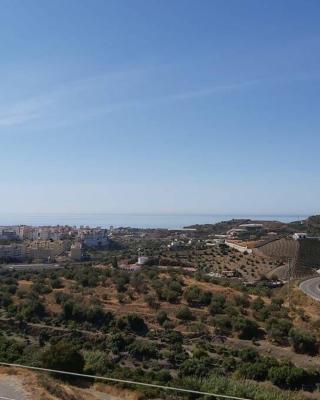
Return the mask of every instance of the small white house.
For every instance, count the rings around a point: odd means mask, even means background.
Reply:
[[[145,256],[139,256],[138,259],[138,265],[144,265],[149,261],[149,257]]]
[[[307,233],[297,232],[299,233],[294,233],[292,237],[293,237],[294,240],[306,239],[307,237]]]

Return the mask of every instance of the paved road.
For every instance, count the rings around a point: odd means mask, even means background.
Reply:
[[[12,271],[31,271],[48,270],[52,270],[64,268],[58,264],[8,264],[0,266],[0,269]]]
[[[315,277],[302,282],[299,286],[300,290],[301,290],[307,295],[318,301],[320,301],[320,277]]]
[[[23,388],[21,381],[18,378],[9,376],[5,376],[1,375],[0,378],[0,399],[25,400],[29,400],[30,398],[27,394]]]

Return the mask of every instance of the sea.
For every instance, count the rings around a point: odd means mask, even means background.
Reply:
[[[196,224],[211,224],[236,218],[258,220],[275,220],[288,223],[289,222],[302,220],[308,217],[304,215],[228,215],[206,214],[122,214],[100,213],[62,213],[58,214],[22,213],[0,213],[0,226],[19,225],[42,226],[57,225],[84,226],[108,228],[111,226],[116,227],[145,228],[181,229],[184,227]]]

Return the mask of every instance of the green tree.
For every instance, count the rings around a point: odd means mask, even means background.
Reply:
[[[224,309],[226,304],[226,300],[224,296],[219,294],[213,294],[212,297],[211,302],[209,306],[209,311],[213,316],[217,314],[221,314],[224,313]]]
[[[85,362],[83,357],[73,345],[65,340],[61,340],[56,344],[52,345],[47,349],[44,352],[42,356],[42,363],[44,368],[56,370],[62,370],[71,372],[82,373],[84,366]]]
[[[189,320],[193,319],[193,316],[191,310],[186,306],[180,306],[176,313],[176,317],[179,319],[184,320]]]
[[[148,327],[144,321],[141,317],[135,314],[130,314],[124,317],[123,317],[118,320],[118,327],[121,329],[125,329],[129,331],[131,331],[137,334],[142,336],[146,335],[148,331]]]
[[[239,338],[249,340],[256,338],[260,335],[258,324],[255,321],[241,317],[237,317],[239,318],[235,318],[232,322],[232,326],[234,331],[238,332],[238,334]]]
[[[186,289],[184,293],[184,296],[189,305],[194,306],[202,306],[209,305],[212,297],[212,293],[204,291],[198,287],[196,286],[191,286]]]

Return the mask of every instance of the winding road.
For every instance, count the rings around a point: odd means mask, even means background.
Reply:
[[[20,380],[16,377],[4,375],[0,375],[0,399],[9,400],[26,400],[30,399],[23,387],[22,381]]]
[[[315,300],[320,301],[320,277],[315,277],[302,282],[299,286],[300,290],[304,292],[305,294],[309,296]]]

